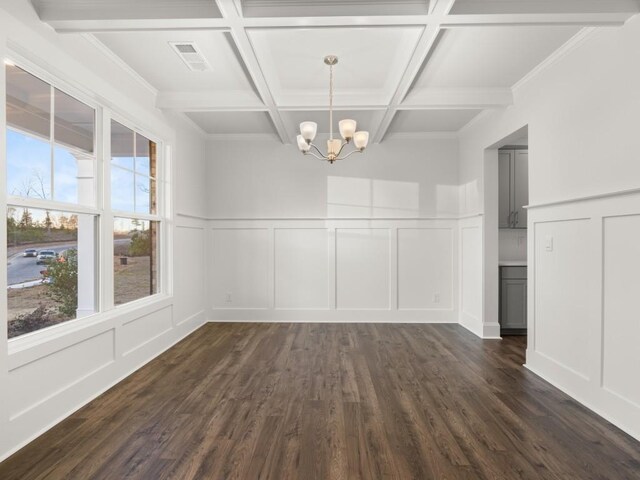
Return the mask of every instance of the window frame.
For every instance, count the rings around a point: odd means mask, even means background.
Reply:
[[[6,324],[0,337],[7,340],[8,355],[12,356],[28,349],[35,353],[43,349],[47,350],[55,339],[74,338],[86,330],[93,331],[96,326],[106,322],[110,324],[123,315],[127,318],[137,312],[150,312],[170,304],[171,293],[170,288],[171,283],[166,274],[171,268],[168,247],[172,244],[170,179],[172,171],[169,162],[170,144],[152,132],[153,128],[141,128],[131,115],[73,80],[66,80],[67,76],[62,72],[55,70],[48,65],[44,68],[38,65],[39,59],[35,62],[8,47],[4,53],[4,59],[19,68],[94,109],[95,113],[94,136],[95,186],[95,206],[87,206],[76,203],[61,202],[53,199],[48,200],[10,195],[7,189],[6,130],[10,128],[21,133],[26,133],[6,124],[6,83],[5,68],[0,76],[1,115],[5,115],[4,131],[0,132],[0,166],[5,172],[5,177],[0,193],[6,199],[0,207],[0,212],[5,218],[9,207],[46,209],[70,213],[95,215],[97,228],[96,248],[96,298],[95,313],[63,322],[9,339]],[[156,214],[151,215],[111,210],[111,178],[110,123],[112,119],[156,143]],[[158,222],[157,281],[157,292],[152,295],[114,307],[113,288],[113,217],[134,218]],[[0,280],[0,286],[7,292],[7,272],[5,267],[0,272],[4,278]],[[0,299],[0,308],[7,312],[7,293]],[[0,242],[6,249],[7,243],[6,233]],[[56,144],[53,134],[50,139],[53,149]],[[50,123],[55,122],[54,111]]]
[[[104,163],[103,200],[105,207],[105,222],[109,221],[110,245],[110,254],[111,262],[109,266],[110,272],[108,297],[104,298],[109,309],[114,308],[119,310],[132,305],[134,306],[167,295],[167,282],[164,275],[166,256],[166,249],[165,244],[168,236],[165,231],[166,215],[164,196],[165,192],[165,144],[161,139],[139,127],[133,122],[113,111],[108,111],[104,118]],[[138,133],[156,144],[156,174],[154,178],[156,185],[156,214],[131,211],[115,210],[111,208],[111,172],[113,168],[111,150],[111,124],[112,120],[132,131],[134,136]],[[157,262],[156,281],[157,289],[156,293],[128,302],[115,306],[115,285],[113,275],[113,223],[115,218],[120,218],[153,222],[157,222],[157,250],[156,254]],[[134,162],[134,185],[135,189],[135,160]],[[116,166],[116,168],[129,171],[131,170]]]

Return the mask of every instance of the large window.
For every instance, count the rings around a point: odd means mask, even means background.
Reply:
[[[119,305],[157,293],[158,289],[158,233],[160,224],[157,213],[157,183],[156,178],[157,160],[157,144],[140,134],[115,121],[111,121],[111,198],[112,208],[117,216],[114,220],[113,230],[114,236],[114,304]]]
[[[98,212],[96,207],[95,109],[15,66],[6,65],[7,105],[6,131],[7,191],[9,197],[7,209],[7,269],[8,329],[10,338],[66,321],[94,313],[97,305],[97,287],[96,250]]]
[[[90,106],[91,100],[85,102],[19,67],[5,64],[6,82],[7,281],[8,328],[9,339],[70,320],[94,314],[102,307],[107,309],[159,293],[159,240],[162,224],[158,209],[158,144],[139,132],[109,118],[98,106]],[[106,265],[98,250],[100,237],[113,237],[113,286],[99,280],[112,277],[98,267]],[[111,181],[105,184],[99,166],[103,151],[95,146],[110,142],[111,160],[106,160]],[[111,192],[104,200],[100,192]],[[106,121],[96,122],[99,114]],[[102,134],[97,125],[105,126]]]

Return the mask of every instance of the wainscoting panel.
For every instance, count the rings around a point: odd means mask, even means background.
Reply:
[[[406,322],[458,322],[458,219],[441,218],[425,219],[352,219],[338,218],[316,219],[289,219],[266,219],[210,220],[211,236],[205,249],[212,253],[209,278],[210,319],[217,321]],[[225,301],[229,292],[233,301]]]
[[[211,277],[212,288],[211,297],[215,308],[268,308],[271,304],[269,282],[269,264],[272,251],[270,247],[272,231],[262,228],[220,229],[215,228],[213,232],[212,244],[208,250],[212,256]]]
[[[451,228],[398,228],[398,309],[451,309],[453,305],[453,272],[454,234]]]
[[[603,367],[602,378],[604,388],[630,402],[640,409],[640,382],[638,374],[640,370],[640,313],[638,308],[640,301],[640,215],[630,215],[604,218],[604,227],[603,246],[604,250],[603,347]]]
[[[638,298],[640,287],[640,191],[628,191],[531,207],[529,211],[528,332],[527,367],[633,436],[640,439],[640,383],[637,372],[640,368],[640,324],[638,313]]]
[[[328,309],[328,304],[329,237],[327,228],[312,228],[308,229],[292,228],[284,229],[280,228],[274,230],[275,242],[275,309]]]
[[[482,314],[483,298],[483,267],[482,252],[483,245],[482,241],[483,221],[482,217],[467,218],[460,221],[460,279],[459,283],[460,287],[460,323],[478,336],[483,336]]]
[[[390,267],[389,263],[390,253],[391,230],[382,228],[341,228],[336,230],[336,255],[337,309],[390,309]]]
[[[535,291],[535,309],[537,313],[535,335],[536,351],[586,379],[589,378],[589,364],[586,346],[589,340],[589,309],[590,283],[594,273],[590,260],[592,250],[588,219],[573,219],[564,221],[556,221],[536,223],[534,232],[536,245],[534,270],[545,274],[536,276]]]
[[[14,369],[9,372],[9,383],[8,387],[14,394],[10,396],[9,415],[12,420],[29,411],[35,406],[44,402],[57,393],[66,389],[114,361],[115,352],[114,343],[115,339],[114,330],[109,330],[91,338],[68,347],[43,358],[26,364]]]
[[[207,294],[205,286],[206,282],[208,253],[205,249],[206,245],[205,238],[207,230],[203,227],[189,226],[176,227],[175,239],[176,253],[174,268],[176,281],[174,285],[175,296],[174,317],[175,321],[185,321],[201,311],[203,300]]]
[[[128,322],[123,323],[120,342],[124,357],[152,341],[159,336],[168,331],[172,328],[172,310],[170,307],[156,311],[144,316],[136,318]]]

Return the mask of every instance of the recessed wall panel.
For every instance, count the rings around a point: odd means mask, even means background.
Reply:
[[[208,249],[207,255],[211,255],[212,261],[211,267],[212,299],[214,308],[266,308],[270,305],[269,296],[269,254],[270,242],[268,229],[214,229],[212,235],[212,243]]]
[[[336,241],[337,307],[341,309],[388,309],[390,305],[390,280],[389,276],[390,230],[382,228],[378,229],[370,228],[342,228],[336,230]]]
[[[165,332],[171,329],[172,325],[172,309],[168,307],[138,318],[126,323],[122,327],[122,333],[119,337],[121,344],[121,349],[124,355],[129,354]]]
[[[326,229],[275,229],[275,300],[276,308],[324,309],[328,307],[328,234]]]
[[[207,256],[205,250],[205,232],[204,228],[178,227],[175,232],[175,255],[174,268],[175,276],[174,280],[175,302],[175,320],[177,324],[203,310],[205,299],[205,280],[206,260]]]
[[[637,380],[637,373],[640,369],[640,316],[638,312],[640,287],[640,215],[604,218],[604,277],[603,300],[604,304],[603,370],[603,386],[612,392],[640,406],[640,384]]]
[[[453,253],[452,242],[453,233],[451,229],[403,229],[398,229],[398,306],[402,309],[417,309],[452,308],[452,257]]]
[[[482,319],[482,253],[481,230],[477,227],[462,227],[461,232],[461,307],[463,313],[475,319]]]
[[[588,380],[589,337],[590,303],[591,282],[594,277],[591,238],[588,219],[576,219],[572,220],[537,223],[535,229],[535,350],[569,371]]]
[[[82,341],[44,357],[19,367],[9,372],[8,388],[11,393],[9,397],[9,415],[13,417],[25,412],[59,392],[63,391],[92,373],[114,361],[114,330],[110,330]]]

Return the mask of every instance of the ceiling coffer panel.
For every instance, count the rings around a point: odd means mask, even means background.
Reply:
[[[442,110],[434,109],[428,110],[413,110],[399,111],[394,118],[392,123],[389,129],[389,133],[418,133],[441,132],[457,132],[479,114],[481,110],[453,109]]]
[[[229,95],[245,94],[255,97],[254,87],[244,70],[244,66],[229,42],[225,32],[192,30],[176,30],[170,31],[121,32],[95,34],[96,38],[119,57],[148,82],[161,92],[225,92]]]
[[[202,55],[194,42],[169,42],[177,54],[190,70],[195,71],[204,71],[211,70],[211,66],[203,55]]]
[[[384,27],[265,29],[248,29],[249,37],[272,94],[279,107],[315,107],[328,105],[329,70],[323,60],[326,55],[336,55],[339,60],[334,69],[334,104],[339,107],[367,107],[384,106],[390,101],[409,62],[423,31],[423,27]]]
[[[109,19],[113,20],[128,19],[177,19],[200,18],[221,18],[221,13],[215,1],[209,0],[104,0],[32,0],[33,5],[41,20],[46,21],[64,20],[71,18],[78,20],[102,20]]]
[[[413,85],[413,90],[433,88],[510,88],[554,52],[580,31],[580,27],[572,26],[501,26],[497,27],[473,27],[444,30],[442,34]]]
[[[233,135],[260,134],[273,134],[275,137],[275,130],[268,113],[263,111],[253,112],[230,112],[189,112],[185,114],[200,127],[204,131],[209,134],[218,135],[229,134]]]
[[[621,12],[634,12],[638,10],[634,0],[616,0],[615,2],[606,0],[493,0],[456,0],[451,10],[452,14],[533,14],[549,13],[556,14],[581,12],[582,13]]]

